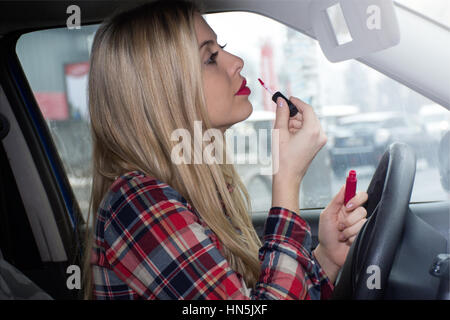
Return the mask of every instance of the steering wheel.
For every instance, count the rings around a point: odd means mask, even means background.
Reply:
[[[332,299],[356,299],[369,300],[382,299],[385,293],[391,268],[393,264],[397,249],[400,243],[406,216],[409,210],[409,206],[416,170],[416,157],[414,151],[407,145],[403,143],[395,143],[390,146],[381,159],[367,190],[368,200],[364,206],[367,211],[367,220],[350,248],[333,293]]]

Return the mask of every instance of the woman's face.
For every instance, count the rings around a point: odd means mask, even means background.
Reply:
[[[219,129],[223,132],[234,124],[242,121],[248,118],[252,112],[252,106],[248,98],[249,92],[242,91],[237,95],[243,83],[244,77],[240,75],[244,63],[242,59],[229,53],[221,48],[217,41],[217,36],[200,14],[196,14],[195,23],[196,32],[200,53],[202,66],[203,84],[209,118],[213,127]]]

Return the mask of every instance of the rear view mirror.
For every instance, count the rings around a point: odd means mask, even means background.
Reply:
[[[314,33],[326,57],[332,62],[338,62],[351,59],[355,59],[369,54],[395,46],[400,42],[400,34],[399,27],[392,0],[312,0],[309,9]]]

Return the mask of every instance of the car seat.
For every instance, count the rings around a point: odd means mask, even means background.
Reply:
[[[21,272],[5,260],[3,258],[1,251],[0,252],[0,300],[53,300],[51,296],[46,293]]]

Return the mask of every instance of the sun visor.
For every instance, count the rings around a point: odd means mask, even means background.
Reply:
[[[309,8],[312,25],[315,36],[328,60],[332,62],[338,62],[346,60],[359,58],[375,52],[395,46],[400,42],[400,34],[399,27],[392,0],[312,0]]]

